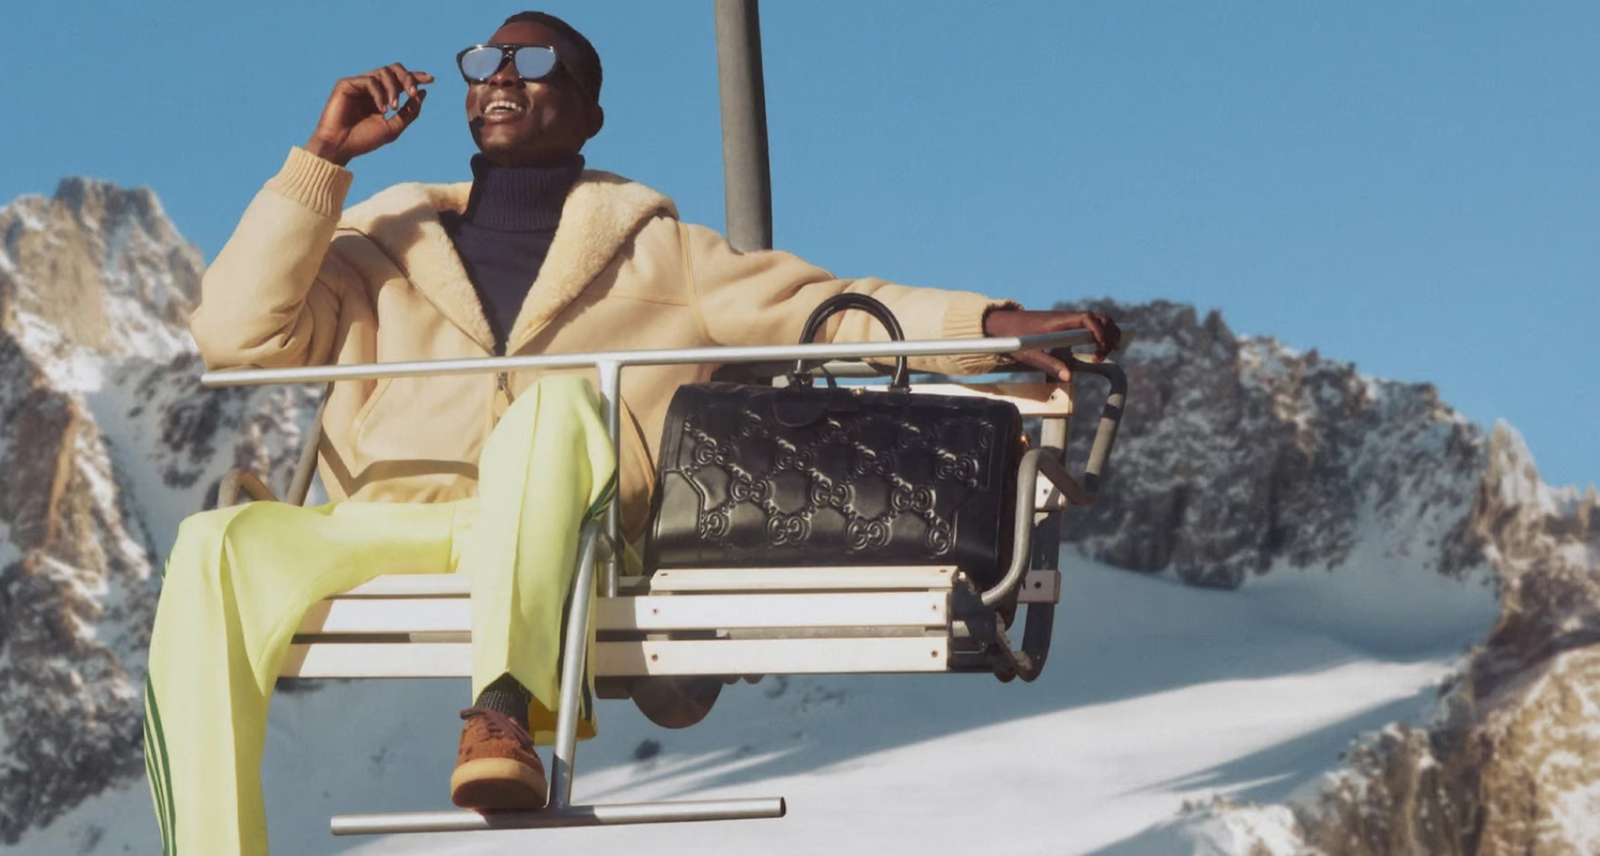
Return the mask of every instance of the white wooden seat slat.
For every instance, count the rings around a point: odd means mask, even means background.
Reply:
[[[325,600],[308,609],[297,631],[297,635],[314,634],[332,636],[343,634],[424,633],[471,631],[471,601],[467,598],[420,598],[406,597],[391,599],[366,598]]]
[[[471,576],[466,574],[393,574],[378,577],[368,582],[335,596],[334,599],[378,598],[470,596],[471,586]]]
[[[647,581],[653,593],[684,591],[731,593],[754,591],[792,591],[905,590],[949,588],[956,569],[952,566],[866,566],[862,567],[695,569],[675,569],[659,571]],[[465,574],[399,574],[382,576],[335,596],[335,599],[463,596],[470,596],[470,576]]]
[[[681,640],[596,643],[596,676],[798,674],[923,672],[943,672],[949,667],[949,641],[944,637],[903,637],[895,638],[704,640]]]
[[[657,571],[650,579],[651,593],[678,592],[725,593],[779,591],[935,590],[952,588],[956,569],[952,566],[868,566],[858,567],[675,569]]]
[[[652,675],[717,675],[942,672],[948,669],[950,644],[943,636],[878,638],[663,640],[596,643],[593,650],[596,677],[636,677]],[[413,678],[470,677],[471,645],[466,642],[438,643],[409,643],[293,644],[279,673],[284,677],[311,678]]]
[[[868,626],[899,627],[942,627],[948,622],[949,594],[925,591],[846,594],[710,595],[683,595],[601,599],[596,602],[599,631],[836,627]]]
[[[603,598],[596,601],[596,628],[599,633],[638,631],[711,630],[763,628],[896,627],[942,627],[948,623],[948,594],[939,592],[912,592],[737,595],[685,595]],[[471,608],[469,598],[402,598],[388,599],[363,598],[323,601],[308,611],[297,632],[302,635],[471,632]]]

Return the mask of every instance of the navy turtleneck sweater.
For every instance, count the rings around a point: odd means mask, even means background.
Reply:
[[[441,212],[441,222],[450,237],[477,292],[496,340],[496,353],[505,353],[508,335],[546,257],[560,219],[565,198],[581,174],[585,162],[580,154],[554,167],[496,168],[480,155],[472,159],[473,185],[465,212]]]

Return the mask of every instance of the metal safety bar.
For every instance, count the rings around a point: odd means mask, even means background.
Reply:
[[[716,821],[724,820],[780,818],[786,815],[786,800],[779,798],[761,798],[576,806],[532,812],[509,812],[481,813],[463,810],[382,815],[350,815],[332,818],[331,830],[334,835],[353,835],[454,832],[620,825],[650,823]]]
[[[1091,334],[1083,330],[1014,337],[839,343],[617,351],[564,354],[549,354],[269,369],[242,369],[205,372],[200,379],[207,388],[280,384],[300,384],[426,376],[442,376],[599,367],[606,364],[622,366],[704,364],[725,365],[779,361],[941,356],[972,354],[999,354],[1031,350],[1054,350],[1095,344]]]

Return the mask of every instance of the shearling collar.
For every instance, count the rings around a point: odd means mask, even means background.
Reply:
[[[676,218],[678,214],[671,200],[653,189],[606,172],[586,170],[566,198],[560,222],[544,262],[508,336],[507,353],[512,353],[546,326],[589,285],[644,222],[658,214]],[[463,211],[470,196],[471,183],[443,184],[406,183],[392,187],[345,211],[339,227],[359,230],[395,261],[407,278],[453,322],[492,354],[496,343],[480,301],[438,213],[445,210]]]

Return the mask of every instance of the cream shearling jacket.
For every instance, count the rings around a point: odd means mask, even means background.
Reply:
[[[191,328],[207,366],[213,370],[485,357],[495,354],[494,340],[481,304],[437,212],[464,209],[471,184],[399,184],[340,214],[352,179],[349,171],[297,148],[248,207],[231,238],[205,274]],[[568,195],[552,246],[510,333],[506,353],[523,354],[793,343],[820,301],[844,291],[872,294],[892,308],[910,339],[981,337],[986,310],[1017,305],[971,293],[901,286],[876,279],[840,279],[783,251],[738,253],[715,231],[679,222],[673,202],[654,190],[607,173],[587,170]],[[328,400],[318,469],[332,500],[445,502],[476,495],[478,453],[509,401],[543,373],[339,382]],[[716,365],[629,367],[621,377],[623,433],[618,461],[624,534],[633,541],[644,533],[666,407],[678,385],[707,380]],[[825,332],[831,341],[882,340],[886,334],[863,312],[838,315]],[[997,357],[967,356],[922,360],[918,367],[949,373],[978,373],[994,367]]]

